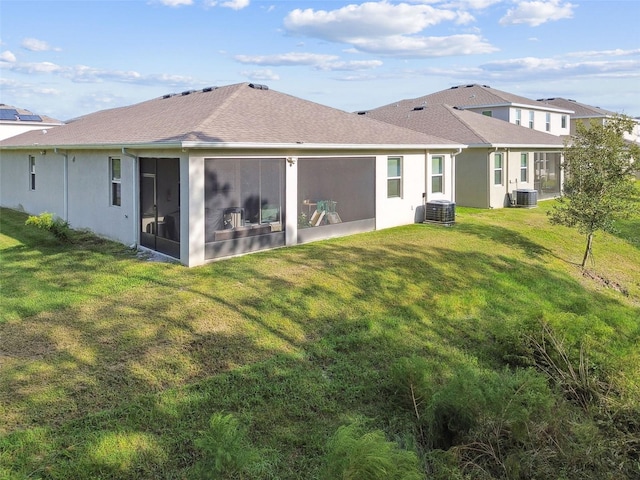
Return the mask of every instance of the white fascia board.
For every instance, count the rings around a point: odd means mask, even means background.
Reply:
[[[491,144],[472,144],[468,145],[468,148],[487,148],[491,149],[498,148],[506,148],[529,149],[550,149],[563,150],[565,145],[549,144],[505,144],[493,143]]]
[[[387,150],[410,149],[451,149],[464,148],[466,145],[453,143],[451,144],[330,144],[308,143],[220,143],[198,142],[182,142],[181,148],[198,149],[262,149],[285,150],[297,149],[298,150]]]

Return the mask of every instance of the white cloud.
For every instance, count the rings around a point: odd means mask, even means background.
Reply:
[[[526,79],[530,80],[541,79],[564,78],[568,80],[578,77],[623,78],[640,78],[640,59],[621,59],[617,60],[605,59],[597,61],[582,59],[569,61],[565,58],[548,58],[525,57],[521,58],[500,61],[490,62],[479,67],[485,75],[498,76],[503,79]]]
[[[26,38],[21,42],[21,47],[27,50],[36,52],[49,51],[60,51],[60,49],[51,46],[45,41],[33,38]]]
[[[12,63],[16,62],[16,57],[11,51],[7,50],[0,53],[0,61],[2,61]]]
[[[459,55],[484,54],[499,50],[477,35],[465,34],[445,37],[438,37],[390,36],[378,39],[354,39],[353,43],[360,51],[377,54],[409,58],[423,58]]]
[[[333,55],[326,55],[307,53],[292,52],[283,54],[260,56],[237,55],[233,58],[238,62],[246,64],[278,66],[316,65],[336,60],[340,57]]]
[[[184,86],[193,85],[194,81],[191,77],[163,74],[142,74],[136,71],[106,70],[83,65],[63,66],[50,62],[18,62],[0,61],[0,69],[28,75],[49,74],[58,75],[75,83],[100,83],[106,81],[114,81],[120,83],[128,83],[132,84]]]
[[[368,2],[357,5],[350,5],[331,11],[307,9],[297,9],[290,12],[284,20],[284,27],[289,33],[318,38],[329,41],[349,44],[359,51],[375,54],[419,58],[488,53],[498,50],[478,35],[454,35],[446,37],[430,37],[417,35],[425,29],[446,21],[458,24],[467,24],[475,20],[469,12],[435,8],[424,3],[416,4],[401,3],[393,4],[384,0],[379,2]]]
[[[524,1],[519,3],[516,8],[508,10],[506,15],[500,19],[499,23],[503,25],[527,24],[530,26],[535,27],[550,21],[555,21],[563,19],[572,18],[576,5],[569,3],[562,4],[560,0],[556,0],[540,1],[537,0],[533,1]]]
[[[382,65],[383,61],[377,60],[349,61],[341,61],[338,56],[307,53],[290,52],[292,53],[263,56],[256,56],[238,55],[234,57],[236,61],[246,64],[277,66],[311,66],[317,70],[330,71],[349,71],[366,70],[376,68]]]
[[[444,10],[436,9],[428,5],[391,4],[386,1],[380,2],[368,2],[357,5],[348,5],[339,9],[331,11],[307,9],[306,10],[296,9],[290,12],[284,19],[284,26],[288,32],[338,42],[350,43],[352,38],[369,37],[381,37],[391,35],[406,35],[418,33],[426,28],[440,23],[444,21],[456,21],[460,16],[452,10]]]
[[[249,6],[251,0],[229,0],[221,2],[217,0],[205,0],[204,4],[206,8],[207,7],[211,7],[220,6],[236,10],[240,10],[245,8]]]
[[[259,81],[271,80],[275,81],[280,80],[280,76],[274,72],[269,69],[260,69],[262,70],[246,71],[241,71],[240,74],[245,77],[252,80],[261,80]]]
[[[163,5],[171,7],[188,6],[193,4],[193,0],[157,0],[157,2]]]

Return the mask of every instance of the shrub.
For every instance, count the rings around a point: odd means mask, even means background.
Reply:
[[[340,479],[345,480],[421,480],[425,476],[420,470],[417,456],[414,452],[399,448],[397,444],[386,440],[385,434],[379,430],[368,432],[364,430],[361,422],[355,422],[349,425],[340,427],[328,443],[328,454],[326,458],[326,466],[323,478],[330,480]]]
[[[51,213],[47,212],[44,212],[37,216],[29,216],[24,224],[31,225],[43,230],[49,231],[60,241],[69,241],[70,228],[68,223]]]

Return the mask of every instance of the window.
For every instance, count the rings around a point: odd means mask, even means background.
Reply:
[[[528,180],[528,154],[526,153],[521,153],[520,168],[520,181],[523,182],[527,182]]]
[[[387,194],[388,198],[402,197],[402,157],[388,157],[387,165],[388,169],[387,190]]]
[[[29,186],[30,190],[35,190],[36,171],[35,166],[35,157],[33,156],[29,156]]]
[[[494,185],[503,185],[503,153],[494,153]]]
[[[551,115],[550,113],[546,113],[545,122],[545,129],[548,133],[551,129]]]
[[[492,117],[492,111],[488,110],[486,111],[482,111],[482,115],[489,116],[487,117]]]
[[[534,127],[534,111],[529,111],[529,128],[533,129]]]
[[[516,109],[516,115],[515,124],[517,125],[521,125],[522,117],[522,110],[520,109]]]
[[[561,128],[566,129],[567,127],[567,115],[562,115],[561,118]]]
[[[444,157],[442,156],[433,156],[432,159],[432,166],[431,189],[432,193],[443,193],[443,187],[444,173],[443,175]]]
[[[121,206],[121,159],[117,158],[110,158],[110,171],[111,193],[111,206]]]

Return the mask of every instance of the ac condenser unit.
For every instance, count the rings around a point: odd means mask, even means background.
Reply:
[[[529,189],[521,189],[516,191],[516,207],[532,208],[537,206],[537,191]]]
[[[425,222],[432,223],[436,223],[448,225],[452,225],[455,221],[455,203],[447,200],[436,200],[425,203]]]

